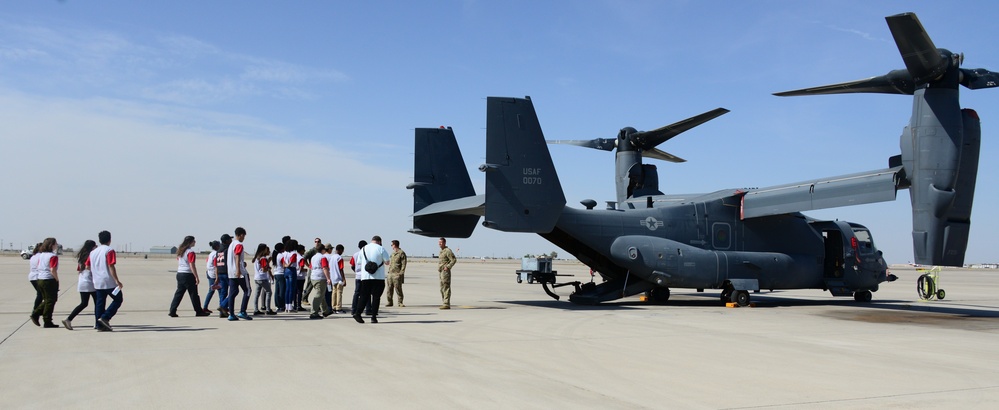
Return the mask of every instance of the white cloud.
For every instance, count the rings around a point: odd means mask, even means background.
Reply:
[[[848,33],[856,35],[866,40],[869,40],[883,42],[888,41],[887,39],[871,35],[870,33],[865,32],[855,29],[845,28],[833,25],[827,25],[828,28],[834,30]]]
[[[315,88],[334,83],[349,81],[349,76],[335,69],[309,67],[282,61],[228,52],[210,43],[185,35],[167,34],[158,36],[155,42],[143,44],[114,32],[91,28],[31,26],[0,21],[0,34],[6,42],[0,49],[0,61],[7,69],[9,87],[43,87],[61,89],[99,88],[98,94],[132,98],[138,97],[150,100],[190,106],[213,106],[232,101],[244,101],[249,98],[265,97],[283,100],[311,100],[316,98]]]
[[[281,129],[267,124],[246,124],[236,133],[224,132],[238,116],[204,112],[198,120],[206,122],[203,128],[186,127],[181,112],[160,111],[158,107],[119,101],[39,98],[0,90],[0,117],[4,168],[16,176],[7,180],[7,194],[0,199],[5,237],[30,241],[53,235],[68,244],[80,243],[102,229],[110,229],[120,243],[132,243],[135,249],[172,243],[188,234],[211,239],[240,225],[251,231],[250,240],[272,242],[284,234],[303,237],[319,235],[346,243],[378,233],[387,236],[401,236],[409,225],[410,193],[402,188],[410,181],[409,175],[378,163],[380,156],[362,149],[346,150],[320,143],[288,139],[263,139],[259,135]]]

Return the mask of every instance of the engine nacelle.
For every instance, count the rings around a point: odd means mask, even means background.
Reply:
[[[902,163],[908,180],[912,209],[914,258],[916,263],[928,265],[962,266],[969,234],[971,209],[976,181],[980,141],[980,123],[974,110],[960,110],[956,88],[925,88],[915,91],[912,119],[901,138]]]

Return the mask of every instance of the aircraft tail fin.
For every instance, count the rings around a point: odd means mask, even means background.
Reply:
[[[495,229],[508,232],[548,233],[552,231],[565,205],[566,201],[531,98],[512,98],[488,97],[487,102],[487,138],[486,161],[479,169],[486,172],[485,217],[483,225]]]
[[[443,237],[466,238],[471,235],[482,213],[482,198],[476,196],[454,134],[451,128],[416,128],[415,136],[414,182],[406,187],[414,190],[414,209],[412,233],[430,237]]]

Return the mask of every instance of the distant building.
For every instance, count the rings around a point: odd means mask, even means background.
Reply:
[[[152,254],[175,254],[178,248],[175,246],[155,246],[150,248],[149,253]]]

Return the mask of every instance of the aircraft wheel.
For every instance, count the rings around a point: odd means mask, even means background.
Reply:
[[[722,303],[727,303],[732,301],[732,289],[728,288],[725,288],[722,292],[721,297]]]
[[[660,288],[656,288],[651,290],[649,295],[651,299],[654,303],[661,304],[665,304],[668,300],[670,296],[670,292],[669,288],[662,287]]]
[[[943,300],[945,298],[946,294],[946,293],[943,289],[939,289],[936,294],[936,295],[939,300]]]
[[[738,305],[744,307],[750,305],[750,296],[749,292],[744,290],[742,290],[733,292],[732,301]]]
[[[862,291],[858,291],[854,293],[854,295],[855,301],[860,302],[870,302],[872,299],[872,293],[869,291],[866,290]]]

